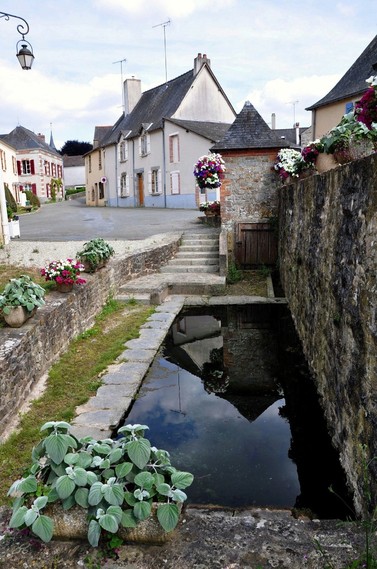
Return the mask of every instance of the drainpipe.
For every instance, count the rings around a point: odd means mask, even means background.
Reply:
[[[117,145],[116,143],[114,147],[115,151],[115,182],[116,200],[116,207],[119,207],[119,203],[118,198],[119,198],[118,193],[118,166],[117,155],[118,157],[117,150]]]
[[[163,186],[164,204],[164,208],[167,208],[166,186],[166,154],[165,133],[165,121],[163,117],[162,122],[162,139],[163,159],[162,161],[163,165]]]
[[[132,181],[133,193],[134,207],[136,207],[136,203],[135,182],[135,153],[134,148],[135,144],[135,140],[136,139],[132,138]]]
[[[1,219],[2,233],[5,246],[10,242],[10,236],[8,219],[7,212],[5,194],[5,189],[4,185],[2,168],[0,166],[0,201]]]

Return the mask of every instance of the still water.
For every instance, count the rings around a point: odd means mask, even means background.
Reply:
[[[331,483],[340,494],[344,495],[343,478],[334,452],[330,444],[313,385],[301,353],[288,311],[284,306],[250,305],[239,307],[219,307],[205,314],[194,309],[184,311],[177,317],[161,350],[151,367],[125,423],[143,423],[149,425],[148,437],[153,445],[170,451],[173,466],[195,474],[194,484],[188,489],[189,503],[222,505],[231,507],[262,506],[309,508],[321,517],[342,517],[341,504],[328,490]]]

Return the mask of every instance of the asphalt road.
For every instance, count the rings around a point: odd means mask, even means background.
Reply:
[[[204,225],[197,220],[200,214],[198,210],[176,209],[88,207],[82,198],[51,204],[45,204],[36,212],[20,216],[20,240],[29,241],[63,241],[70,240],[74,241],[87,240],[100,236],[105,239],[116,239],[135,240],[144,239],[157,234],[179,231],[201,229]]]

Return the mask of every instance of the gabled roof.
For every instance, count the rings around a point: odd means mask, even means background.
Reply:
[[[18,126],[8,134],[0,135],[1,138],[17,150],[28,150],[41,149],[47,151],[52,154],[60,156],[58,152],[50,147],[46,142],[44,142],[40,136],[22,126]]]
[[[95,128],[93,142],[93,148],[97,147],[109,132],[112,128],[112,124],[108,126],[96,126]],[[87,154],[90,152],[86,153]]]
[[[222,140],[214,145],[210,150],[218,151],[234,149],[269,148],[279,148],[290,145],[280,138],[273,129],[272,131],[267,124],[248,100],[241,111],[237,116],[235,120],[226,133]]]
[[[120,131],[131,131],[129,137],[139,136],[142,123],[147,128],[148,132],[161,128],[164,117],[170,118],[176,111],[193,82],[195,78],[192,70],[180,76],[143,93],[140,99],[130,114],[121,116],[105,137],[101,141],[101,146],[105,146],[118,142]]]
[[[217,142],[221,140],[231,125],[227,123],[221,123],[205,121],[197,121],[177,119],[170,118],[169,121],[174,124],[194,133],[204,137],[213,142]]]
[[[278,137],[283,141],[285,141],[284,140],[290,144],[290,146],[296,146],[296,129],[294,128],[289,128],[285,129],[275,129],[275,131]],[[309,127],[299,127],[299,133],[300,137]]]
[[[377,73],[377,34],[372,41],[340,80],[327,95],[305,110],[312,110],[322,106],[348,98],[354,97],[366,91],[367,87],[366,79]]]

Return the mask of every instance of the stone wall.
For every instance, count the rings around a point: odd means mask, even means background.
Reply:
[[[319,392],[334,445],[339,451],[349,484],[355,495],[355,509],[360,513],[363,508],[363,451],[361,445],[365,445],[367,461],[377,455],[377,280],[377,156],[373,155],[327,172],[292,184],[280,190],[280,274],[293,318],[307,359]],[[377,487],[377,469],[373,462],[372,469],[373,496]]]
[[[82,286],[76,286],[73,292],[65,295],[57,292],[50,293],[46,298],[46,305],[38,309],[35,316],[19,329],[4,327],[0,331],[0,433],[14,416],[35,385],[49,369],[52,364],[67,348],[70,341],[92,325],[95,317],[110,296],[116,294],[121,285],[135,277],[155,272],[174,255],[179,245],[179,239],[175,237],[163,245],[130,255],[121,259],[112,260],[106,267],[92,275],[86,275],[87,283]]]

